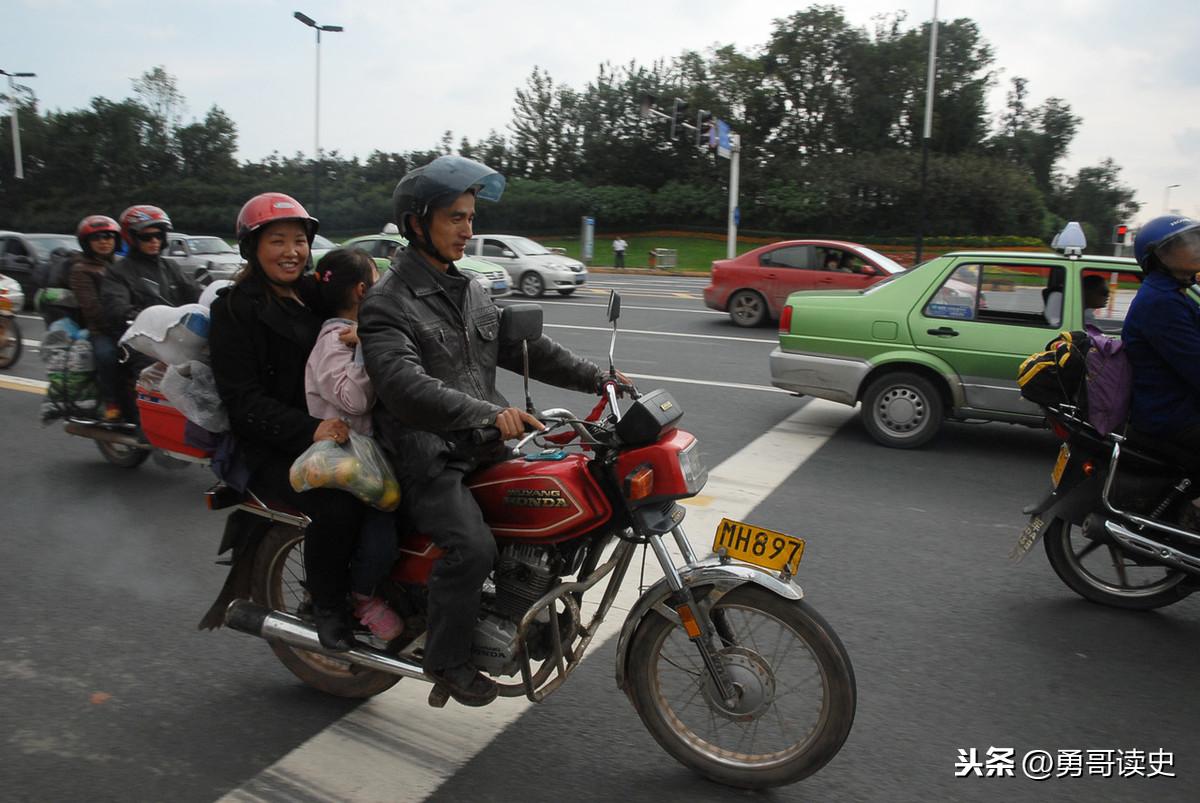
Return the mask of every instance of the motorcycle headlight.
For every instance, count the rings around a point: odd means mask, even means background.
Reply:
[[[704,486],[707,480],[708,474],[707,468],[704,464],[699,448],[699,441],[694,439],[692,443],[678,453],[679,465],[685,481],[688,492],[692,494],[698,493]]]

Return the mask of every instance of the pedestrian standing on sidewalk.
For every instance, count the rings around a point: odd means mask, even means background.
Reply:
[[[625,255],[628,245],[623,238],[619,237],[614,240],[612,245],[614,254],[614,267],[622,270],[625,266]]]

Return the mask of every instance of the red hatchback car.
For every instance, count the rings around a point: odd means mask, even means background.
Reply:
[[[887,257],[861,245],[846,242],[818,240],[795,240],[772,243],[750,251],[730,260],[717,260],[712,263],[711,284],[703,290],[706,307],[729,312],[734,324],[746,327],[761,326],[766,320],[777,320],[788,296],[795,291],[861,289],[905,269]]]

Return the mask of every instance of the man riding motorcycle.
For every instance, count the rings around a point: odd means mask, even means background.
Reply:
[[[425,673],[464,705],[486,705],[497,696],[496,685],[469,663],[471,636],[479,611],[481,587],[496,558],[495,540],[463,478],[470,472],[505,453],[499,446],[471,447],[454,439],[453,432],[495,425],[504,440],[519,436],[527,426],[540,429],[541,425],[529,412],[510,406],[494,386],[496,365],[521,372],[521,350],[498,342],[499,312],[485,291],[458,271],[453,262],[461,258],[472,232],[476,198],[498,201],[505,185],[504,177],[482,164],[459,156],[444,156],[403,176],[393,195],[395,220],[411,245],[394,256],[392,264],[361,305],[359,330],[366,366],[377,393],[376,434],[389,453],[403,489],[402,512],[407,525],[430,536],[443,551],[429,581],[428,635],[424,653]],[[531,376],[542,381],[583,392],[595,392],[605,375],[598,366],[544,337],[529,343]]]
[[[101,305],[107,318],[107,331],[118,341],[132,320],[146,307],[164,304],[174,306],[196,302],[200,295],[200,288],[186,277],[173,262],[160,256],[166,242],[166,234],[172,227],[170,218],[161,208],[150,205],[134,205],[122,212],[118,219],[122,236],[129,247],[129,254],[115,263],[108,271],[101,284]],[[137,353],[125,363],[128,379],[150,363],[149,358]],[[121,394],[120,406],[126,421],[137,422],[136,408],[129,394]]]
[[[1133,371],[1131,425],[1137,433],[1180,446],[1194,454],[1200,449],[1200,307],[1188,292],[1200,270],[1200,221],[1176,215],[1157,217],[1142,227],[1135,241],[1135,256],[1146,275],[1124,321],[1122,337]]]

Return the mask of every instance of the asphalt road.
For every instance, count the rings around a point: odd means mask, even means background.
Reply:
[[[409,681],[363,705],[327,698],[298,684],[261,642],[232,632],[200,633],[194,627],[223,582],[225,568],[213,565],[223,519],[204,509],[201,494],[211,481],[203,469],[168,470],[149,462],[133,472],[107,466],[92,443],[37,424],[38,396],[0,388],[0,419],[6,450],[0,469],[0,565],[3,569],[0,641],[0,800],[73,800],[353,799],[475,801],[741,799],[747,795],[693,777],[658,748],[612,680],[614,642],[601,643],[562,690],[538,706],[479,712],[424,709],[425,688]],[[755,501],[747,519],[809,539],[799,578],[808,599],[838,631],[854,662],[859,694],[856,724],[842,752],[822,771],[800,784],[761,795],[767,800],[1195,800],[1200,767],[1200,704],[1193,689],[1200,675],[1200,599],[1145,615],[1111,611],[1081,601],[1056,578],[1039,550],[1015,568],[1005,558],[1023,523],[1020,508],[1043,490],[1056,445],[1050,434],[1006,425],[950,425],[932,447],[916,451],[886,450],[869,441],[854,416],[798,465],[764,452],[762,470],[782,465],[773,491]],[[606,362],[609,338],[603,307],[608,286],[620,286],[624,304],[615,362],[644,388],[666,386],[687,411],[683,425],[701,438],[708,466],[721,466],[754,439],[817,406],[769,388],[766,358],[774,343],[773,330],[740,330],[701,305],[702,280],[594,274],[591,286],[568,299],[544,298],[547,332],[576,351]],[[1174,778],[1088,777],[1087,751],[1134,749],[1172,753]],[[1083,777],[1023,779],[1019,759],[1034,749],[1086,751]],[[954,777],[960,750],[1014,749],[1015,777]],[[471,742],[446,760],[435,783],[385,756]],[[590,400],[534,383],[534,404],[585,409]],[[37,352],[29,350],[15,369],[0,376],[42,378]],[[278,767],[306,767],[306,785],[289,787]],[[519,404],[520,380],[506,375],[501,389]],[[22,320],[28,341],[41,339],[38,322]]]

